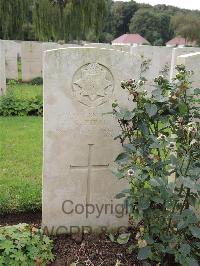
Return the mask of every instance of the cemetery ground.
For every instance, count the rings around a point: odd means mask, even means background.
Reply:
[[[30,116],[1,116],[0,119],[0,173],[0,225],[13,225],[21,223],[26,223],[37,228],[41,227],[41,207],[42,185],[42,117]],[[110,241],[108,235],[103,233],[99,235],[89,234],[83,235],[77,234],[72,237],[64,235],[53,237],[54,245],[55,262],[51,265],[69,265],[76,262],[78,263],[73,265],[101,265],[114,266],[118,260],[123,265],[140,265],[136,258],[136,255],[127,253],[128,245],[120,245]],[[10,82],[8,86],[8,90],[12,91],[17,98],[26,99],[30,99],[42,93],[42,85],[19,84]]]

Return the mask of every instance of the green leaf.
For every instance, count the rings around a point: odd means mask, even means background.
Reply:
[[[164,102],[168,101],[168,97],[164,97],[162,94],[162,90],[159,88],[157,89],[156,89],[152,91],[152,95],[156,100],[158,102]]]
[[[195,88],[194,91],[194,95],[196,95],[200,94],[200,88]]]
[[[110,241],[114,243],[115,241],[114,235],[111,233],[110,232],[109,237]]]
[[[195,238],[199,238],[200,240],[200,228],[196,226],[192,226],[191,225],[190,230],[192,234]]]
[[[125,175],[121,172],[115,167],[111,167],[109,168],[114,175],[119,179],[123,178],[124,176]]]
[[[157,111],[158,110],[156,105],[155,104],[147,103],[146,102],[145,107],[146,111],[150,118],[151,117],[152,117],[156,115]]]
[[[124,146],[123,146],[126,151],[131,152],[135,152],[136,150],[136,149],[135,145],[131,144],[124,144]]]
[[[163,204],[164,200],[162,198],[158,197],[153,197],[152,200],[157,203],[159,204]]]
[[[134,218],[134,224],[137,225],[143,220],[143,214],[141,212],[139,213],[136,211],[135,211],[133,216]]]
[[[195,182],[188,178],[183,178],[183,183],[185,187],[192,189],[196,189],[196,183]]]
[[[180,103],[178,106],[179,111],[181,115],[185,115],[188,111],[188,107],[187,104],[183,103]]]
[[[133,244],[129,246],[127,250],[127,253],[130,255],[133,251],[135,248],[135,246]]]
[[[198,261],[193,258],[187,258],[188,266],[199,266],[199,265]]]
[[[120,153],[115,160],[115,162],[121,162],[128,159],[129,155],[126,153]]]
[[[149,135],[149,131],[148,127],[146,123],[142,121],[141,120],[139,124],[138,122],[138,127],[141,131],[142,133],[143,131],[144,135]]]
[[[140,198],[138,202],[138,205],[140,209],[145,210],[149,208],[150,204],[150,203],[149,199],[141,198]]]
[[[3,249],[5,253],[5,254],[9,254],[11,251],[12,253],[12,251],[15,247],[12,241],[8,240],[3,241],[0,245],[0,249]]]
[[[128,121],[132,119],[135,115],[135,113],[134,112],[122,109],[121,108],[120,112],[119,112],[115,114],[118,119],[123,119]]]
[[[188,222],[186,222],[183,220],[181,220],[177,225],[177,229],[180,230],[186,228],[188,226]]]
[[[119,193],[114,197],[117,199],[118,199],[122,198],[126,196],[124,193]]]
[[[120,234],[117,239],[117,243],[122,244],[127,244],[129,240],[131,234],[129,233],[122,233],[124,234]]]
[[[138,257],[139,260],[144,260],[148,258],[151,254],[151,248],[147,246],[145,247],[144,247],[139,250]]]
[[[151,179],[150,180],[150,184],[154,187],[159,187],[160,185],[160,184],[157,179],[153,178]]]
[[[183,255],[187,255],[190,254],[191,248],[189,244],[182,244],[180,247],[180,251]]]
[[[124,113],[124,119],[127,120],[131,120],[135,115],[135,113],[134,112],[126,111]]]

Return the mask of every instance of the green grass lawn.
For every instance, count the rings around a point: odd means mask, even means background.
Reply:
[[[8,84],[7,89],[13,93],[17,98],[25,99],[29,99],[33,98],[38,95],[42,95],[42,85],[34,85],[23,83],[19,83],[12,85],[12,81],[11,84]]]
[[[41,179],[42,173],[42,117],[0,117],[0,213],[15,212],[33,210],[41,208],[41,201],[42,183]],[[21,90],[25,90],[27,85],[23,85]],[[32,94],[32,91],[26,95]]]

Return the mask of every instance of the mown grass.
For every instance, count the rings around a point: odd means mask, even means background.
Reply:
[[[41,207],[41,199],[42,183],[41,179],[42,173],[42,117],[0,117],[0,214],[5,213],[25,211],[40,209]],[[15,91],[20,94],[23,90],[25,93],[22,97],[28,97],[35,93],[32,89],[26,91],[28,85],[21,85],[23,86]]]
[[[7,89],[9,91],[13,92],[14,96],[16,96],[16,98],[25,99],[30,99],[35,97],[39,95],[42,95],[42,85],[34,85],[23,83],[16,83],[12,84],[12,80],[11,82],[8,82]]]

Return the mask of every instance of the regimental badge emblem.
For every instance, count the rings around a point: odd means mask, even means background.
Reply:
[[[84,65],[76,71],[73,77],[72,86],[73,93],[76,98],[77,98],[79,102],[89,107],[95,107],[103,104],[108,101],[111,96],[113,92],[114,87],[114,83],[113,76],[109,69],[101,64],[97,63],[89,63],[85,65]]]

